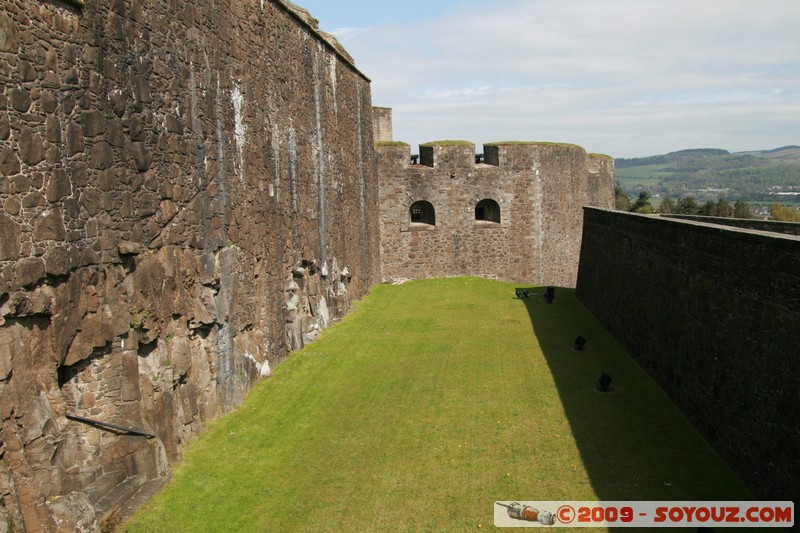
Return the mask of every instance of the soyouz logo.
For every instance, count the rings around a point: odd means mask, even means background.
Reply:
[[[702,526],[747,527],[778,527],[786,528],[794,526],[794,504],[790,501],[605,501],[518,501],[496,501],[494,505],[494,526],[499,527],[698,527]]]

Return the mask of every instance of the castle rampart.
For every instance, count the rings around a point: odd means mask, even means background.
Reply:
[[[483,162],[476,162],[475,145],[464,141],[445,141],[420,145],[419,164],[412,164],[408,145],[400,143],[380,143],[376,146],[380,184],[381,250],[382,271],[384,279],[473,275],[528,283],[575,286],[581,233],[581,206],[591,204],[609,208],[613,203],[613,160],[604,156],[588,155],[581,147],[566,144],[509,142],[484,144]]]
[[[726,217],[718,217],[698,215],[676,214],[662,214],[661,217],[681,219],[691,221],[702,222],[727,226],[778,233],[784,233],[788,235],[800,235],[800,225],[796,222],[779,221],[775,220],[747,219],[741,219]]]
[[[578,297],[627,348],[637,361],[651,374],[760,499],[796,501],[800,493],[800,414],[797,395],[800,390],[800,363],[797,357],[797,334],[800,329],[800,237],[676,219],[586,208],[577,290]]]
[[[252,383],[295,348],[312,339],[380,279],[376,182],[374,176],[370,85],[339,45],[316,29],[315,21],[296,6],[276,0],[158,2],[121,0],[113,2],[5,0],[0,9],[0,318],[0,527],[12,522],[26,531],[71,530],[114,504],[95,499],[124,484],[134,487],[169,474],[169,462],[180,458],[181,444],[199,433],[206,420],[237,405]],[[75,415],[152,433],[153,439],[87,425],[66,416]]]

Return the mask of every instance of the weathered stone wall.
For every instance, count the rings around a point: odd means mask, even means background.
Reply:
[[[800,410],[800,360],[797,356],[797,335],[800,330],[800,237],[597,209],[586,209],[577,293],[581,300],[662,386],[760,499],[795,501],[800,494]]]
[[[168,461],[180,457],[180,444],[199,432],[205,420],[237,404],[251,384],[294,348],[304,345],[380,279],[376,180],[374,176],[370,85],[339,46],[315,29],[313,18],[276,0],[220,0],[87,2],[82,8],[56,1],[5,0],[0,8],[0,449],[0,522],[35,531],[54,530],[61,512],[60,530],[71,530],[77,519],[58,505],[58,496],[82,490],[112,471],[156,477],[168,475]],[[153,432],[158,439],[119,435],[66,419],[68,413]],[[73,515],[87,506],[73,503]]]
[[[484,145],[484,162],[476,164],[474,144],[464,142],[421,145],[420,164],[410,164],[409,146],[396,143],[377,144],[380,197],[382,275],[386,279],[473,275],[520,282],[575,287],[581,234],[581,207],[588,204],[609,207],[613,205],[613,160],[604,156],[587,155],[583,149],[573,145],[538,143],[501,143]],[[416,201],[427,201],[435,208],[435,225],[412,222],[409,210]],[[493,199],[500,207],[500,222],[476,220],[475,206],[483,199]]]

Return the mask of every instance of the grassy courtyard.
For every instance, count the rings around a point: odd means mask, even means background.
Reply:
[[[504,500],[749,500],[750,494],[663,393],[575,299],[573,290],[557,289],[554,304],[545,304],[541,288],[530,288],[530,300],[514,299],[516,285],[474,278],[453,278],[377,286],[353,313],[304,350],[293,354],[274,370],[273,376],[257,385],[239,409],[209,424],[204,435],[189,447],[171,482],[122,529],[133,532],[272,531],[474,531],[493,528],[493,502]],[[603,370],[613,377],[610,394],[594,392],[594,385]],[[587,351],[572,351],[577,334],[588,338]]]

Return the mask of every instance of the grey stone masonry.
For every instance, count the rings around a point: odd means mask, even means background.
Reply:
[[[605,156],[587,154],[583,148],[574,145],[546,143],[485,143],[483,161],[477,162],[473,143],[451,141],[420,145],[419,164],[411,164],[409,146],[401,143],[378,143],[376,147],[380,185],[381,257],[383,279],[472,275],[518,282],[575,287],[581,237],[581,209],[583,205],[613,206],[613,160]],[[429,204],[435,215],[435,223],[415,222],[411,211],[417,201]],[[497,215],[495,219],[488,215],[487,208]]]

